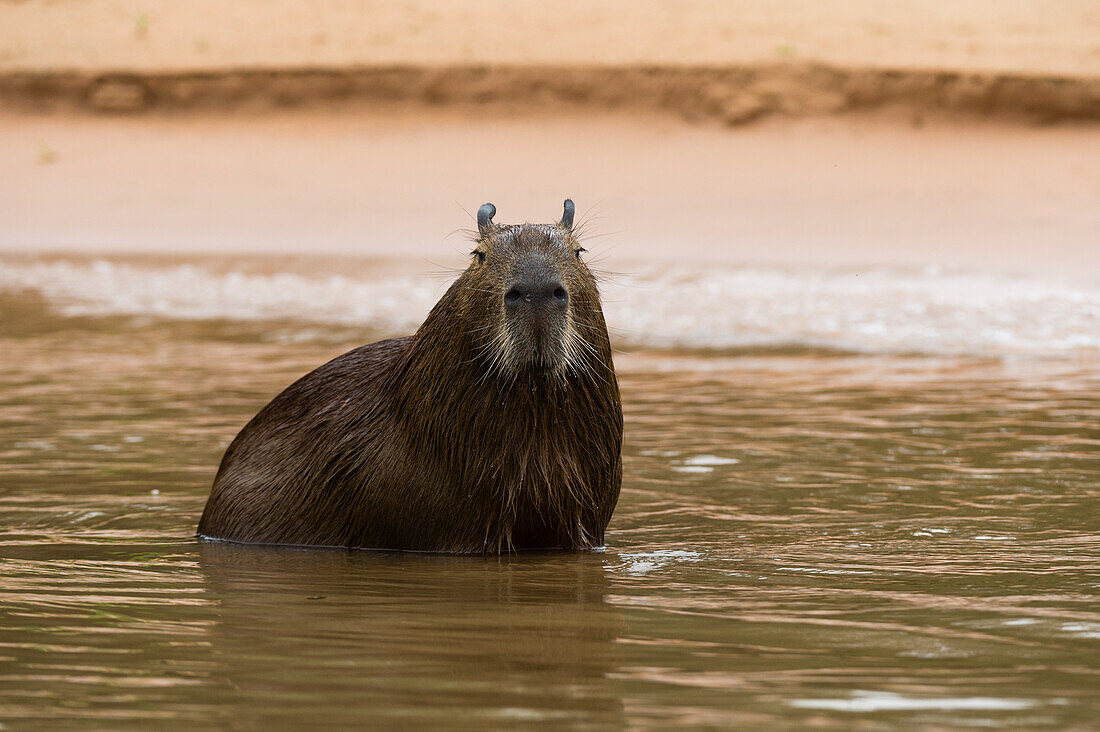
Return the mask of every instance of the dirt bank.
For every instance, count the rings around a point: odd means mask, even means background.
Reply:
[[[773,115],[808,116],[900,105],[916,113],[942,111],[1043,121],[1100,118],[1100,12],[1093,0],[1063,0],[1055,5],[1037,0],[960,0],[931,8],[918,0],[820,0],[656,0],[652,2],[562,0],[552,4],[488,0],[484,2],[293,0],[192,1],[94,0],[72,3],[29,0],[0,3],[0,105],[9,109],[40,111],[56,109],[110,112],[261,109],[400,101],[448,105],[487,104],[529,107],[645,108],[738,124]]]
[[[633,109],[669,111],[693,120],[713,120],[734,126],[772,115],[795,117],[849,113],[889,107],[908,109],[912,114],[947,113],[1041,122],[1100,119],[1100,79],[1029,77],[1002,74],[831,68],[811,65],[773,64],[766,66],[735,68],[697,68],[455,67],[440,69],[414,67],[133,74],[50,73],[22,72],[0,75],[0,99],[8,109],[40,112],[57,110],[126,113],[149,111],[263,110],[298,107],[338,107],[352,103],[407,102],[453,106],[491,106],[516,109]]]

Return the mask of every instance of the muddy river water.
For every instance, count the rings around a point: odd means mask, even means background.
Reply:
[[[626,287],[608,295],[608,315],[624,351],[617,356],[626,420],[623,492],[602,552],[483,558],[258,548],[201,543],[192,536],[222,450],[249,417],[293,378],[351,347],[416,322],[433,297],[404,284],[294,277],[223,264],[8,260],[0,266],[0,718],[8,728],[254,728],[378,724],[442,727],[506,727],[544,721],[589,727],[813,725],[847,729],[885,725],[1092,727],[1100,714],[1100,355],[1100,291],[949,279],[943,273],[887,274],[879,290],[865,284],[839,322],[791,305],[808,286],[820,304],[844,283],[783,272],[707,273],[701,284],[654,280],[641,286],[746,293],[709,316],[661,333]],[[154,296],[126,279],[138,280],[162,277]],[[386,309],[391,290],[418,305]],[[216,308],[188,310],[189,296]]]

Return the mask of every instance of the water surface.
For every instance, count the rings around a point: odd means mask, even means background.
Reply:
[[[122,727],[191,728],[384,723],[426,726],[508,726],[543,720],[590,727],[654,725],[875,727],[888,723],[934,726],[1090,727],[1100,712],[1100,359],[1088,347],[1091,300],[1080,301],[1076,321],[1045,324],[1024,312],[976,349],[934,339],[909,349],[859,329],[878,305],[871,301],[843,338],[871,346],[856,353],[777,328],[766,343],[687,344],[676,349],[646,341],[644,323],[616,316],[627,352],[617,355],[626,419],[623,492],[603,552],[476,558],[260,548],[198,543],[192,536],[221,452],[246,420],[289,381],[335,355],[394,327],[396,321],[292,317],[287,311],[175,313],[185,289],[163,291],[161,313],[130,290],[130,307],[10,280],[0,299],[0,722],[11,728]],[[1043,328],[1062,345],[1037,354]],[[950,300],[933,287],[928,302],[938,302],[951,320]],[[992,328],[990,319],[957,326],[957,332]]]

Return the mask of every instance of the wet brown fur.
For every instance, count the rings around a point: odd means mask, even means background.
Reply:
[[[601,545],[621,487],[622,414],[610,345],[594,278],[581,259],[581,248],[567,225],[492,226],[480,235],[470,266],[457,278],[413,336],[372,343],[348,352],[299,379],[267,405],[241,431],[224,456],[198,529],[200,536],[237,542],[472,553],[491,553],[540,548],[587,549]],[[505,316],[503,297],[512,271],[532,263],[558,275],[569,290],[568,314],[555,359],[525,356],[525,337]]]

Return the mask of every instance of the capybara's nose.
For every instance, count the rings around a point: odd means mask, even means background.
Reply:
[[[504,297],[505,304],[512,309],[522,305],[537,306],[549,305],[560,307],[566,305],[568,301],[568,293],[564,285],[560,281],[548,280],[537,280],[525,282],[517,282],[510,287]]]

